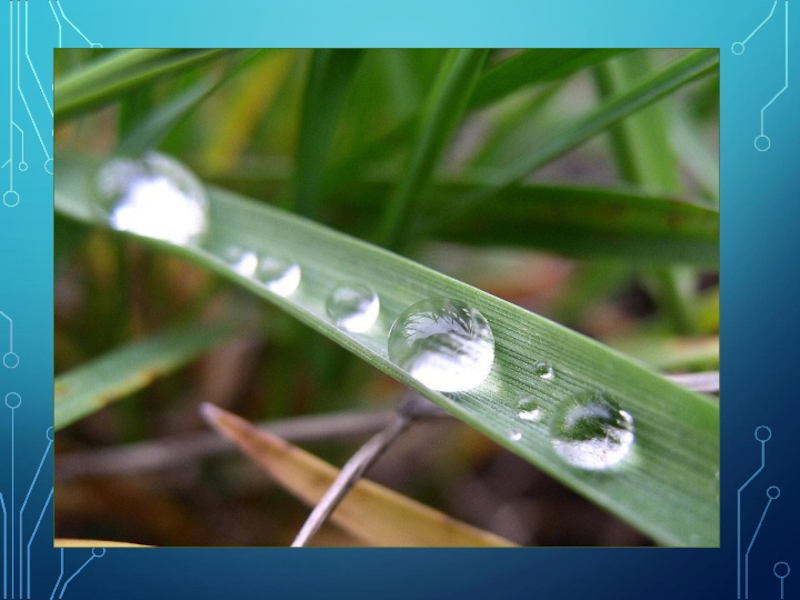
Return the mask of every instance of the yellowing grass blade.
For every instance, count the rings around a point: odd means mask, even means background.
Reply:
[[[56,538],[54,541],[54,547],[59,548],[141,548],[154,547],[139,544],[115,541],[87,539]]]
[[[504,538],[468,525],[373,482],[363,479],[359,480],[331,516],[331,520],[348,532],[370,545],[397,547],[509,547],[515,545]],[[248,456],[285,488],[308,505],[313,506],[319,501],[338,475],[338,470],[333,466],[276,436],[263,430],[228,412],[206,403],[202,409],[204,418],[221,434],[233,442]]]

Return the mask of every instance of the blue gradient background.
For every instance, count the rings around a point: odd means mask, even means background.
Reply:
[[[109,47],[215,47],[438,46],[720,47],[722,64],[721,176],[722,212],[722,359],[724,376],[722,422],[722,548],[718,550],[642,549],[528,549],[509,551],[214,549],[111,550],[91,563],[70,584],[64,598],[210,598],[226,596],[297,598],[324,594],[351,598],[462,597],[619,598],[736,597],[736,490],[760,466],[760,445],[752,435],[758,425],[768,425],[774,434],[766,449],[766,467],[743,494],[743,544],[747,546],[766,502],[766,487],[780,485],[782,496],[772,503],[750,557],[750,598],[779,598],[780,588],[771,566],[782,559],[796,570],[786,581],[786,599],[800,596],[797,453],[798,449],[798,282],[795,262],[800,250],[798,161],[797,68],[790,57],[790,87],[766,113],[766,132],[773,142],[770,152],[756,153],[752,141],[759,131],[759,111],[783,85],[783,0],[772,18],[749,43],[742,57],[731,54],[731,43],[744,39],[768,15],[772,0],[669,0],[658,2],[635,0],[493,1],[409,1],[391,4],[364,0],[272,2],[249,0],[186,0],[125,2],[62,0],[69,17],[90,39]],[[52,422],[52,179],[42,168],[45,158],[17,96],[16,119],[26,131],[27,171],[14,173],[22,203],[13,209],[0,205],[0,308],[15,320],[15,350],[22,359],[17,370],[0,369],[0,398],[15,390],[24,403],[16,412],[16,508],[20,507],[46,445],[45,431]],[[45,0],[31,0],[30,53],[48,93],[58,32]],[[49,597],[59,571],[59,551],[52,549],[52,507],[48,508],[33,546],[32,597]],[[52,460],[48,457],[25,513],[26,533],[31,531],[50,491]],[[51,154],[51,119],[22,60],[23,86]],[[7,19],[0,8],[0,84],[8,85]],[[91,556],[89,549],[65,551],[65,579]],[[10,509],[10,459],[0,459],[0,488]],[[0,404],[1,444],[10,450],[10,411]],[[86,46],[81,37],[64,27],[64,46]],[[0,148],[7,148],[8,119],[0,118]],[[8,93],[0,91],[0,115],[7,115]],[[790,24],[790,49],[799,27]],[[1,171],[3,192],[9,172]]]

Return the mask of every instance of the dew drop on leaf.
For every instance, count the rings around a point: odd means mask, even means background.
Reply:
[[[587,470],[603,470],[618,464],[628,455],[635,441],[634,423],[631,414],[621,409],[608,395],[598,392],[585,392],[566,399],[558,406],[551,423],[551,444],[556,453],[570,465]]]
[[[329,316],[338,327],[354,333],[363,333],[370,329],[377,320],[380,309],[380,302],[377,293],[367,286],[359,284],[344,284],[335,288],[329,295],[326,302],[326,310]]]
[[[389,359],[430,389],[447,392],[460,392],[470,390],[481,384],[489,374],[494,362],[495,349],[494,336],[487,320],[479,311],[462,302],[448,299],[429,299],[415,304],[402,313],[394,322],[389,333],[388,350]]]
[[[255,278],[264,285],[267,289],[276,294],[283,297],[291,295],[299,286],[302,276],[302,270],[298,264],[282,258],[274,257],[265,257],[260,260],[256,269]]]
[[[208,228],[208,201],[204,186],[190,170],[173,158],[156,152],[149,152],[138,158],[115,158],[104,164],[97,173],[95,184],[95,206],[111,228],[179,245],[186,245],[198,242]]]

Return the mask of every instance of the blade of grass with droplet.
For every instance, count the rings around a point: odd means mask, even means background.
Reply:
[[[173,253],[223,276],[267,300],[402,383],[420,393],[502,445],[661,542],[673,545],[717,546],[719,542],[719,516],[714,475],[719,463],[719,408],[703,396],[689,392],[612,349],[521,308],[385,250],[284,211],[211,186],[209,190],[209,229],[203,247],[177,247],[155,240],[141,238],[141,242],[163,252]],[[495,338],[495,361],[486,381],[469,392],[445,394],[428,389],[388,359],[387,334],[394,320],[411,305],[424,299],[444,297],[461,301],[480,311],[490,322]],[[547,421],[561,403],[588,390],[601,390],[614,398],[635,418],[637,438],[629,460],[608,472],[586,472],[565,464],[553,450]],[[278,296],[255,280],[237,273],[221,256],[231,245],[246,248],[262,256],[283,256],[299,263],[304,274],[299,288],[289,297]],[[329,293],[342,282],[358,282],[371,286],[380,297],[381,308],[377,323],[366,334],[354,334],[336,327],[327,316],[325,305]],[[97,168],[70,156],[60,156],[54,191],[57,211],[76,219],[103,225],[91,204],[91,184]],[[518,419],[518,402],[522,396],[534,396],[549,418],[538,423]],[[539,359],[553,366],[556,377],[547,381],[535,375],[531,364]],[[522,433],[518,441],[511,440],[511,431]]]
[[[147,82],[151,81],[168,73],[184,72],[189,69],[223,57],[234,51],[227,49],[201,50],[171,49],[134,49],[130,50],[120,50],[59,77],[54,84],[54,119],[59,120],[73,118],[117,99]]]
[[[322,199],[322,184],[329,151],[334,138],[339,116],[352,80],[364,52],[356,49],[315,49],[312,54],[307,84],[305,89],[299,135],[294,184],[294,206],[298,213],[308,216],[316,216],[320,208]]]
[[[501,537],[466,524],[369,480],[359,479],[332,514],[330,519],[351,534],[370,545],[396,547],[509,547],[515,545]],[[291,493],[311,507],[316,505],[337,477],[339,470],[332,465],[272,434],[222,409],[206,403],[202,408],[203,416],[218,432],[236,444],[238,448]]]
[[[156,378],[171,372],[231,337],[235,330],[230,324],[211,326],[194,324],[177,327],[142,341],[138,341],[112,351],[56,378],[54,386],[54,428],[59,430],[146,386]]]

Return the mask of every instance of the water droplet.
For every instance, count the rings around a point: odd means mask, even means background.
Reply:
[[[554,375],[554,368],[547,363],[543,361],[536,361],[533,365],[533,371],[535,375],[545,380],[549,380],[553,379]]]
[[[541,420],[542,416],[542,411],[533,398],[526,397],[519,400],[518,407],[519,411],[518,415],[520,419],[527,421],[537,422]]]
[[[290,261],[281,258],[273,257],[265,257],[258,264],[255,276],[262,283],[271,291],[276,294],[285,297],[293,293],[298,287],[300,283],[302,274],[301,269],[299,265]]]
[[[254,274],[258,265],[258,257],[254,252],[244,250],[238,247],[230,247],[225,251],[224,256],[227,261],[237,273],[247,277],[252,277]]]
[[[523,436],[521,432],[517,431],[512,431],[509,436],[511,440],[516,442],[521,440]]]
[[[334,289],[328,297],[326,304],[327,313],[337,326],[354,333],[363,333],[370,329],[377,320],[380,309],[380,302],[377,293],[367,286],[359,284],[343,284]]]
[[[394,322],[389,333],[388,348],[389,358],[413,377],[433,390],[448,392],[460,392],[475,388],[485,380],[491,370],[494,360],[494,338],[488,322],[479,311],[461,302],[448,299],[430,299],[415,304],[402,313]]]
[[[105,164],[99,171],[96,179],[97,207],[112,228],[180,245],[197,242],[207,229],[208,200],[203,185],[187,168],[173,158],[154,152],[148,152],[141,158],[116,158]]]
[[[564,401],[558,408],[551,425],[551,442],[554,449],[565,461],[574,466],[589,470],[602,470],[616,465],[626,457],[631,449],[635,439],[633,419],[629,413],[619,408],[616,403],[603,393],[590,392],[580,394]]]

